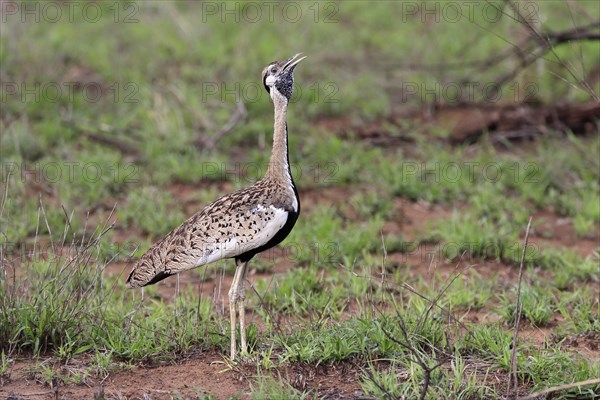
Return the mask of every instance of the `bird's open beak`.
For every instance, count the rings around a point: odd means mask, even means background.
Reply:
[[[289,59],[287,61],[283,68],[284,71],[288,72],[292,72],[297,64],[301,61],[307,57],[308,56],[299,57],[304,53],[297,53]]]

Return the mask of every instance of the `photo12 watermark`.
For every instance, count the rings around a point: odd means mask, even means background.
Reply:
[[[11,178],[19,180],[23,183],[29,182],[39,184],[46,183],[53,184],[61,182],[70,183],[78,182],[99,183],[105,184],[110,182],[117,183],[137,183],[140,181],[139,172],[139,167],[133,163],[105,163],[74,161],[62,161],[58,162],[40,162],[30,163],[0,162],[0,178],[3,182],[7,182]]]
[[[403,250],[394,261],[403,263],[418,262],[429,266],[433,261],[440,262],[455,262],[459,260],[463,263],[471,263],[476,264],[484,260],[508,261],[513,262],[520,259],[523,251],[522,242],[515,242],[503,243],[492,240],[483,240],[479,241],[451,242],[445,242],[430,246],[421,246],[419,241],[405,243]],[[530,240],[527,245],[526,259],[535,259],[541,257],[542,253],[542,246]]]
[[[407,161],[402,163],[398,173],[401,182],[405,182],[418,181],[424,183],[440,183],[444,182],[449,183],[467,182],[469,183],[482,182],[494,183],[502,181],[514,183],[535,183],[540,181],[540,167],[534,162],[529,161],[521,162],[488,162],[472,161],[450,162],[415,162]]]
[[[77,256],[81,256],[81,247],[82,243],[74,243],[70,246],[58,246],[50,241],[39,241],[34,244],[18,242],[9,242],[5,241],[0,243],[0,250],[4,256],[7,266],[13,265],[17,267],[22,263],[29,263],[33,261],[45,261],[52,262],[71,258]],[[103,263],[116,262],[136,262],[139,250],[144,248],[144,243],[131,240],[126,240],[120,243],[101,240],[94,244],[90,256]],[[87,243],[86,247],[90,245],[92,243]]]
[[[133,82],[124,82],[126,83],[115,82],[108,84],[93,82],[84,83],[78,82],[30,82],[32,83],[4,81],[0,83],[0,97],[2,102],[38,103],[42,102],[49,103],[73,102],[77,97],[87,103],[97,103],[101,101],[110,101],[116,103],[139,103],[139,86]]]
[[[202,103],[213,101],[228,102],[235,102],[254,103],[269,98],[269,94],[267,93],[263,84],[255,82],[247,82],[243,83],[237,82],[230,83],[224,82],[203,82],[200,87]],[[339,88],[335,82],[315,82],[312,84],[303,86],[294,83],[294,88],[290,103],[296,103],[306,99],[313,103],[339,103],[340,100],[338,96]]]
[[[401,22],[418,21],[422,23],[434,22],[439,23],[443,22],[450,23],[473,23],[477,22],[496,23],[505,17],[518,21],[526,20],[532,23],[539,21],[539,6],[538,2],[533,0],[513,2],[495,2],[482,0],[478,1],[424,1],[403,1],[399,2],[401,9]]]
[[[326,2],[306,1],[247,1],[203,1],[201,7],[201,21],[204,23],[216,21],[223,23],[273,23],[277,22],[296,23],[302,21],[311,21],[315,23],[339,23],[339,3],[331,1]]]
[[[56,23],[60,22],[79,23],[96,23],[102,20],[107,20],[117,23],[139,23],[138,17],[139,7],[138,3],[131,1],[104,1],[100,2],[84,1],[8,1],[4,0],[0,2],[0,16],[2,23],[13,22],[28,23],[32,22],[37,23]]]
[[[472,81],[450,82],[420,82],[402,81],[400,88],[401,101],[406,102],[412,99],[417,99],[427,102],[439,102],[451,104],[468,102],[472,103],[476,102],[495,103],[502,101],[507,101],[516,103],[520,103],[535,99],[540,90],[538,84],[534,82],[527,82],[521,83],[516,81],[509,84],[503,85],[496,82],[482,82]]]

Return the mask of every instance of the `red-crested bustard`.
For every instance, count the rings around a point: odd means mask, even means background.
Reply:
[[[226,258],[235,258],[236,269],[229,295],[231,326],[231,360],[236,358],[236,305],[239,305],[241,351],[246,352],[245,315],[245,285],[248,263],[255,255],[276,245],[286,238],[294,226],[300,212],[300,202],[290,169],[288,153],[286,113],[293,90],[293,75],[296,65],[305,58],[299,53],[286,60],[270,63],[263,71],[263,83],[273,102],[274,108],[274,132],[272,154],[265,176],[251,186],[222,197],[195,214],[150,248],[135,265],[127,279],[127,288],[135,288],[152,284],[175,274]]]

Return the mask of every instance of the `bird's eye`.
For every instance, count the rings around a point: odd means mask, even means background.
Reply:
[[[272,67],[271,67],[270,71],[272,74],[276,74],[278,72],[278,68],[274,66]]]

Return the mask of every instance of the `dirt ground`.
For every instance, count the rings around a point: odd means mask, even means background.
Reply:
[[[89,378],[80,384],[58,382],[44,383],[31,371],[35,363],[25,357],[16,360],[9,378],[0,378],[0,399],[67,399],[71,400],[99,398],[102,392],[107,399],[169,399],[178,394],[184,397],[196,398],[203,393],[208,393],[219,399],[233,398],[249,399],[250,386],[257,373],[256,366],[248,363],[232,367],[224,363],[224,355],[214,351],[190,353],[175,362],[151,366],[140,365],[110,373],[103,379]],[[321,399],[363,399],[358,381],[362,370],[351,362],[335,364],[310,365],[302,363],[293,364],[280,372],[295,388],[315,390]],[[529,243],[541,247],[561,247],[571,249],[582,256],[591,256],[600,244],[600,231],[588,239],[576,237],[570,219],[558,216],[553,210],[544,210],[533,215],[535,228]],[[433,221],[451,216],[453,208],[460,208],[461,204],[449,206],[434,205],[397,198],[394,205],[393,217],[384,224],[383,234],[399,234],[409,241],[428,231]],[[436,256],[436,244],[422,244],[410,253],[391,252],[386,256],[389,263],[399,265],[411,265],[411,276],[428,278],[439,272],[446,278],[469,265],[468,261],[453,263],[446,262],[437,257],[432,261],[432,255]],[[351,218],[357,218],[347,204],[347,199],[356,192],[367,188],[349,185],[345,186],[300,190],[303,209],[308,212],[317,205],[330,204]],[[180,276],[179,287],[192,286],[196,292],[213,298],[216,303],[227,307],[227,294],[232,278],[228,275],[219,275],[202,281],[199,274],[185,273]],[[202,206],[195,201],[195,193],[213,184],[221,192],[230,189],[229,183],[214,182],[201,185],[174,184],[170,188],[171,193],[183,205],[186,215],[190,215]],[[499,276],[501,285],[516,285],[519,269],[494,261],[483,261],[468,266],[482,276]],[[600,361],[600,335],[594,334],[567,337],[566,346]],[[261,280],[270,280],[292,267],[292,263],[282,258],[278,249],[274,249],[261,256],[273,261],[273,267],[267,274],[250,270],[249,279],[251,283]],[[560,317],[555,315],[549,325],[542,328],[522,327],[520,337],[535,346],[543,346],[553,343],[553,329]],[[174,298],[176,290],[176,279],[167,279],[157,286],[161,296],[166,299]],[[490,322],[492,317],[484,310],[471,310],[461,316],[465,321]],[[85,367],[87,361],[83,359],[61,366],[56,360],[49,358],[45,363],[55,369],[76,369]],[[131,266],[121,262],[109,265],[106,274],[125,276]],[[260,327],[261,322],[250,306],[248,319]],[[116,230],[116,237],[125,239],[128,232]],[[596,284],[591,289],[595,296],[600,296],[600,288]]]

